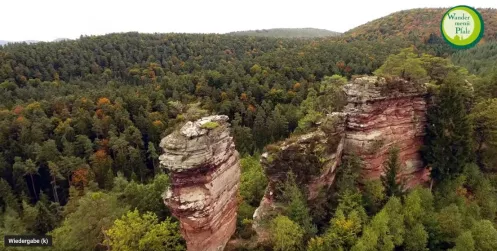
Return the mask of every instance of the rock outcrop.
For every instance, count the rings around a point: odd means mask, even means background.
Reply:
[[[259,207],[254,214],[254,228],[258,233],[262,233],[258,222],[270,212],[278,209],[278,198],[276,192],[275,185],[285,180],[287,172],[291,170],[295,174],[298,185],[306,188],[308,200],[312,200],[317,196],[320,189],[329,187],[334,181],[336,171],[344,155],[355,155],[363,160],[364,168],[362,174],[363,179],[377,179],[382,175],[384,162],[388,157],[388,151],[393,146],[398,147],[402,167],[398,178],[406,181],[405,185],[409,188],[428,181],[429,172],[425,169],[420,153],[425,131],[427,105],[426,100],[427,91],[425,85],[400,79],[387,80],[383,78],[373,77],[362,77],[354,80],[344,86],[344,91],[347,97],[347,104],[344,108],[342,113],[334,113],[329,115],[312,131],[303,135],[295,136],[277,144],[266,146],[267,152],[262,155],[261,163],[269,179],[269,185]]]
[[[229,129],[228,117],[221,115],[202,118],[194,122],[188,122],[179,130],[162,139],[160,145],[165,152],[159,157],[161,166],[169,170],[171,181],[171,185],[165,193],[163,198],[165,203],[179,220],[182,234],[186,242],[189,251],[213,251],[222,250],[236,229],[237,197],[240,179],[240,172],[239,155],[235,148]]]
[[[269,145],[265,148],[269,150],[261,155],[261,163],[268,178],[269,182],[264,195],[259,206],[253,214],[254,221],[253,228],[257,233],[259,243],[267,240],[268,234],[264,227],[259,223],[272,212],[279,210],[277,185],[286,179],[288,172],[293,172],[299,186],[305,187],[307,198],[314,199],[323,187],[328,187],[333,183],[337,168],[340,164],[344,147],[345,135],[345,119],[346,117],[344,113],[334,113],[326,116],[321,122],[319,127],[312,131],[305,134],[287,139],[279,144]]]
[[[426,115],[427,104],[425,99],[427,91],[424,85],[411,82],[401,79],[386,80],[382,78],[372,77],[361,77],[346,85],[344,89],[347,95],[348,103],[344,110],[347,115],[344,153],[356,155],[362,159],[364,164],[363,177],[367,179],[376,179],[380,177],[383,171],[383,164],[387,158],[389,149],[393,146],[399,147],[399,156],[402,168],[400,178],[405,180],[407,187],[412,187],[417,184],[425,182],[428,174],[420,155],[420,149],[423,144],[423,137],[425,133]]]
[[[345,114],[341,113],[335,113],[327,115],[321,122],[321,125],[315,130],[299,136],[287,139],[280,144],[267,146],[268,151],[261,155],[261,163],[269,180],[269,188],[267,191],[270,199],[275,193],[275,186],[278,181],[286,180],[286,176],[290,170],[295,174],[297,183],[306,187],[307,193],[307,197],[311,199],[315,198],[322,187],[332,185],[334,178],[336,169],[340,162],[344,145],[345,135],[344,131],[345,127]]]

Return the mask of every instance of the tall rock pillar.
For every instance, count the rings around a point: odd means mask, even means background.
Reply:
[[[411,188],[419,184],[425,183],[429,177],[429,172],[424,167],[420,151],[425,133],[427,104],[426,99],[427,90],[424,84],[407,81],[399,78],[387,80],[383,78],[373,77],[362,77],[354,80],[344,87],[348,100],[348,104],[343,111],[348,114],[348,120],[346,124],[346,134],[344,154],[354,154],[362,159],[365,165],[363,175],[365,179],[378,179],[384,173],[384,164],[388,157],[388,150],[394,146],[399,148],[399,156],[401,164],[400,176],[406,183],[407,188]]]
[[[161,140],[160,144],[164,152],[159,158],[162,167],[168,169],[171,177],[171,184],[164,196],[165,203],[179,220],[182,234],[187,243],[188,251],[215,251],[222,250],[236,229],[237,203],[237,195],[240,182],[240,172],[239,155],[235,147],[229,128],[228,117],[223,115],[204,117],[194,122],[188,122],[178,131],[174,132]]]

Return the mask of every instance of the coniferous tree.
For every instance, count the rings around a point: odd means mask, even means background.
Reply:
[[[153,166],[154,174],[155,175],[159,174],[160,172],[160,170],[158,166],[157,167],[157,162],[159,155],[153,143],[154,142],[148,142],[147,153],[149,161],[151,161]]]
[[[470,158],[471,149],[470,132],[470,125],[464,103],[464,98],[459,88],[462,88],[451,83],[445,83],[441,85],[439,94],[436,98],[435,103],[429,110],[427,116],[428,121],[427,125],[425,157],[431,168],[431,175],[434,180],[439,181],[449,178],[453,178],[463,171],[463,168]]]
[[[35,208],[37,212],[33,227],[35,234],[44,234],[54,229],[57,225],[60,220],[60,216],[61,210],[59,203],[54,203],[49,201],[48,196],[43,193],[40,193],[40,200],[36,203]]]
[[[497,161],[494,154],[497,149],[497,99],[490,99],[477,103],[469,116],[473,128],[473,137],[475,141],[475,147],[476,161],[479,166],[489,168],[493,167]]]
[[[0,213],[8,207],[16,211],[17,213],[19,210],[19,204],[8,182],[1,178],[0,179]]]
[[[267,117],[265,112],[260,105],[257,109],[257,111],[254,123],[253,132],[253,138],[255,141],[256,146],[260,149],[262,149],[268,141],[267,132],[267,126],[266,121]]]
[[[302,227],[305,232],[305,240],[312,236],[317,232],[316,228],[313,224],[307,204],[305,196],[297,185],[294,174],[291,172],[288,173],[286,182],[283,184],[282,197],[283,201],[287,202],[285,209],[285,213],[290,219],[298,224]]]
[[[15,162],[13,166],[13,168],[18,170],[22,172],[25,175],[29,175],[30,177],[31,185],[33,194],[36,199],[38,199],[38,193],[35,187],[35,182],[33,176],[38,174],[39,166],[38,166],[30,159],[24,161],[19,157],[15,157]]]
[[[381,178],[382,183],[385,189],[386,195],[390,197],[391,196],[400,196],[404,190],[402,182],[397,181],[397,177],[399,173],[400,169],[399,154],[399,150],[396,146],[389,149],[388,158],[384,164],[384,172]]]
[[[49,161],[48,164],[50,175],[52,178],[51,185],[52,185],[54,200],[56,203],[60,203],[59,196],[57,190],[58,189],[57,180],[63,180],[64,178],[61,173],[61,168],[55,163],[51,161]]]
[[[282,115],[280,106],[276,106],[272,113],[272,117],[271,118],[268,122],[269,131],[271,132],[271,136],[273,140],[279,140],[282,138],[287,136],[288,128],[288,122],[284,116]]]
[[[233,135],[237,149],[241,154],[250,153],[253,151],[253,136],[250,128],[242,125],[242,118],[240,114],[236,113],[233,120],[232,121],[232,129]]]

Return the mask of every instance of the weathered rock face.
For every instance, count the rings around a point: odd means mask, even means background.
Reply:
[[[399,179],[404,179],[408,188],[427,181],[429,173],[424,167],[420,153],[425,131],[427,105],[425,98],[427,91],[424,85],[411,82],[401,79],[386,80],[378,77],[361,77],[352,81],[344,87],[347,98],[347,104],[342,113],[336,113],[329,115],[314,131],[288,139],[276,145],[267,146],[267,152],[262,155],[261,162],[269,179],[269,184],[266,193],[254,215],[255,225],[255,230],[259,232],[257,222],[266,214],[276,209],[278,200],[274,195],[276,190],[274,185],[285,180],[287,174],[290,170],[296,175],[296,179],[300,186],[307,188],[308,199],[314,199],[321,188],[330,186],[334,181],[336,170],[340,163],[343,156],[354,154],[363,160],[364,167],[362,175],[364,179],[377,179],[382,175],[384,162],[388,157],[388,151],[394,145],[398,147],[402,168]]]
[[[284,181],[289,171],[291,171],[295,174],[297,183],[307,187],[308,198],[312,199],[316,197],[320,189],[333,183],[336,169],[340,162],[344,144],[345,137],[344,130],[345,114],[341,113],[334,113],[327,116],[316,130],[294,138],[290,138],[278,145],[266,147],[268,151],[261,156],[261,162],[269,179],[269,188],[267,191],[271,197],[275,191],[275,186],[278,182]]]
[[[260,205],[253,214],[254,221],[253,228],[257,233],[258,241],[262,242],[268,238],[268,234],[265,228],[259,224],[267,215],[279,210],[277,201],[279,201],[277,185],[286,180],[287,174],[291,171],[295,174],[296,182],[301,186],[305,187],[308,199],[315,199],[322,188],[330,186],[334,181],[336,170],[340,163],[344,147],[345,135],[345,119],[346,117],[344,113],[334,113],[328,115],[314,131],[288,139],[276,145],[270,145],[265,148],[269,151],[261,155],[261,163],[269,180],[265,194],[261,201]]]
[[[388,150],[394,145],[398,147],[402,167],[401,174],[406,181],[406,185],[410,187],[426,181],[428,173],[424,167],[420,154],[420,149],[423,144],[423,137],[425,133],[426,115],[426,89],[424,85],[411,82],[401,79],[387,81],[383,78],[371,77],[358,78],[344,87],[348,100],[348,104],[343,111],[347,114],[345,147],[344,154],[355,154],[364,161],[363,178],[368,179],[375,179],[380,177],[383,171],[383,164],[388,156]]]
[[[240,179],[240,172],[239,155],[234,146],[233,140],[229,133],[228,117],[223,115],[206,117],[194,122],[188,122],[179,130],[162,139],[160,145],[165,153],[159,157],[161,166],[170,170],[171,185],[164,195],[164,202],[179,220],[183,237],[186,241],[188,250],[193,251],[207,251],[222,250],[236,229],[237,195]]]

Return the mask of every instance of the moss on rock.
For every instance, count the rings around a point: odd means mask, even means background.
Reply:
[[[221,125],[217,122],[214,122],[210,121],[208,122],[207,122],[201,125],[200,128],[205,129],[211,130],[216,128],[220,126]]]

